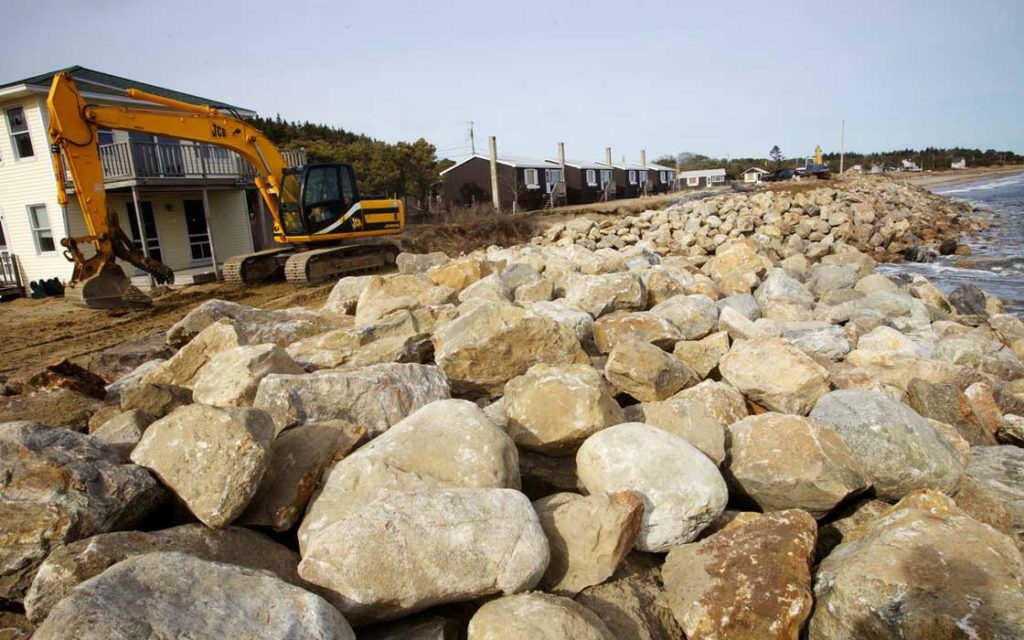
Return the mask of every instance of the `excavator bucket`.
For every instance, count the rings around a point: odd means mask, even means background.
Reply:
[[[151,306],[152,300],[132,284],[120,266],[112,261],[105,265],[94,275],[65,288],[65,298],[74,305],[97,309],[128,308],[139,308]]]

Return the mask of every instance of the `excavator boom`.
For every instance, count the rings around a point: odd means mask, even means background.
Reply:
[[[129,97],[158,106],[113,106],[86,103],[69,72],[55,75],[47,101],[50,117],[49,136],[60,205],[65,208],[68,200],[60,157],[68,169],[90,235],[61,239],[65,256],[74,263],[74,271],[66,293],[72,300],[89,307],[126,307],[148,303],[148,298],[133,288],[116,261],[120,259],[150,273],[158,283],[173,283],[173,270],[139,251],[118,224],[118,215],[107,206],[103,169],[96,135],[99,128],[142,132],[200,142],[230,149],[249,162],[256,170],[255,183],[272,218],[275,240],[282,243],[321,243],[399,233],[404,227],[404,210],[399,200],[359,200],[351,167],[344,164],[313,165],[300,170],[292,169],[275,145],[254,126],[215,107],[195,105],[133,89],[126,92]],[[80,246],[92,244],[95,253],[87,257]],[[262,272],[258,265],[250,265],[250,271]],[[307,181],[315,186],[307,192]],[[257,257],[268,252],[261,252],[247,257]],[[330,262],[327,255],[320,263]]]

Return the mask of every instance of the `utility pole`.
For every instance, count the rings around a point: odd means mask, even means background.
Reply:
[[[559,192],[556,196],[561,197],[562,193],[561,192],[564,191],[567,199],[567,189],[565,188],[566,178],[565,151],[564,146],[564,142],[558,142],[558,157],[560,168],[560,175],[559,184],[556,185],[555,189]]]
[[[640,150],[640,163],[643,170],[647,171],[646,150]],[[649,172],[648,175],[648,179],[644,181],[642,188],[643,195],[647,195],[648,191],[649,177]]]
[[[491,177],[492,199],[493,205],[496,213],[501,212],[498,178],[496,141],[495,136],[489,136],[490,165]]]
[[[840,167],[839,174],[842,175],[844,171],[844,163],[845,141],[845,119],[842,120],[841,137]]]
[[[472,155],[476,156],[475,146],[474,125],[474,121],[469,121],[469,135],[471,143],[471,147]]]

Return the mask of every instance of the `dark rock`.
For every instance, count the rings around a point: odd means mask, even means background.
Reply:
[[[992,434],[985,430],[978,422],[971,409],[971,405],[966,395],[960,391],[956,385],[949,383],[932,383],[916,377],[908,385],[908,403],[919,415],[951,425],[972,445],[988,445],[995,444]]]
[[[960,314],[970,315],[987,316],[985,294],[979,287],[970,284],[966,284],[958,287],[951,292],[948,297],[950,303],[956,310]]]
[[[950,255],[955,253],[957,249],[958,245],[957,241],[954,239],[947,239],[942,242],[939,246],[938,250],[940,255]]]
[[[127,341],[84,358],[83,362],[87,368],[110,382],[114,382],[140,365],[150,360],[171,358],[175,350],[167,344],[163,332],[148,337]]]
[[[37,423],[23,421],[0,424],[0,556],[0,599],[20,600],[34,577],[38,566],[55,547],[95,534],[133,526],[167,495],[152,475],[144,469],[126,463],[117,451],[96,439],[64,429],[46,427]]]
[[[65,388],[32,392],[26,395],[7,396],[0,398],[0,422],[24,420],[40,423],[47,426],[64,428],[85,433],[88,429],[90,418],[105,405],[101,401]]]
[[[192,403],[192,390],[185,388],[167,384],[144,383],[123,392],[121,396],[121,411],[138,410],[155,420],[162,418],[178,408]]]
[[[7,379],[6,388],[12,393],[25,394],[34,391],[65,388],[87,396],[102,400],[106,394],[105,388],[106,382],[103,378],[76,364],[65,359],[49,365],[23,367]]]

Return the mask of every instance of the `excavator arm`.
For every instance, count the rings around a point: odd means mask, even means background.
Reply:
[[[87,104],[69,73],[61,72],[54,77],[47,101],[50,119],[48,132],[60,206],[64,209],[68,200],[61,160],[62,154],[74,187],[74,193],[83,212],[89,235],[62,239],[66,257],[75,264],[67,292],[87,307],[114,307],[148,303],[148,299],[139,292],[130,291],[130,283],[116,263],[118,258],[151,273],[159,283],[174,282],[171,268],[139,251],[119,226],[117,214],[107,206],[103,169],[96,137],[99,128],[144,132],[211,144],[231,149],[250,162],[257,171],[255,182],[273,218],[275,235],[282,233],[279,199],[287,163],[272,142],[248,123],[210,106],[198,106],[133,89],[126,91],[131,98],[167,107],[163,109]],[[87,258],[79,246],[92,243],[95,253]],[[292,180],[287,188],[294,189]],[[290,194],[293,201],[298,194]]]

